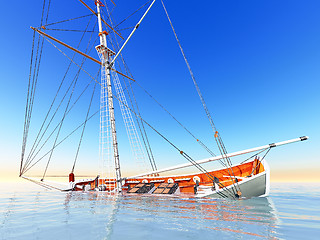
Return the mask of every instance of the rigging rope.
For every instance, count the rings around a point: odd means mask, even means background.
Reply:
[[[180,122],[166,109],[149,93],[138,83],[135,81],[136,84],[153,100],[166,112],[180,125],[199,143],[205,150],[209,152],[213,157],[216,156],[202,141],[197,138]],[[129,69],[124,60],[122,54],[120,54],[120,56],[121,58],[127,74],[128,75],[132,76],[131,71],[130,73]],[[129,83],[134,100],[136,101],[132,88],[131,82],[129,82]],[[116,37],[115,37],[118,48],[120,48]],[[137,103],[136,104],[139,114],[140,116],[140,114]],[[221,164],[225,166],[227,166],[221,161],[220,159]],[[150,150],[151,152],[150,144],[148,143]],[[142,121],[142,126],[144,130],[144,128],[143,123]],[[109,18],[111,21],[111,17],[109,14]],[[137,121],[138,123],[138,127],[139,125],[139,121]],[[147,138],[146,132],[145,134],[146,138]],[[142,136],[143,139],[143,134],[141,134]],[[113,46],[112,42],[111,40],[111,43]],[[128,94],[129,96],[130,98],[130,94]],[[117,26],[120,25],[119,23]]]
[[[153,170],[157,170],[156,162],[155,161],[150,144],[148,138],[147,134],[145,130],[144,124],[135,114],[134,116],[135,118],[138,125],[138,126],[145,148],[151,167]],[[131,89],[132,96],[135,104],[134,105],[126,83],[124,78],[123,78],[125,85],[126,90],[128,94],[131,105],[135,111],[134,106],[135,105],[137,110],[137,114],[141,115],[135,96],[132,90],[132,88],[130,82],[129,82]],[[113,33],[115,41],[112,40],[112,36],[108,35],[111,44],[113,48],[113,49],[117,49],[117,52],[120,48],[120,46],[117,38],[115,34],[116,33]],[[111,25],[114,26],[112,19],[111,13],[107,7],[107,11],[108,15],[108,19],[110,19]],[[124,64],[124,60],[122,55],[120,52],[120,56],[123,62]],[[129,74],[127,70],[127,68],[125,68],[126,73],[127,75]],[[122,70],[121,71],[121,66],[119,63],[118,65],[121,72]],[[114,46],[114,41],[117,45],[118,46]]]
[[[75,165],[78,157],[78,155],[82,141],[84,133],[86,126],[87,121],[91,107],[92,102],[96,87],[97,84],[95,83],[92,94],[89,105],[86,116],[85,123],[84,123],[81,135],[79,142],[79,143],[76,154],[73,165],[71,172],[71,173],[75,173],[74,172]]]
[[[31,149],[28,157],[26,163],[27,164],[28,160],[29,162],[31,158],[42,139],[47,130],[51,123],[54,117],[61,105],[66,95],[70,88],[72,83],[71,83],[69,88],[60,102],[60,103],[52,117],[43,133],[38,142],[37,141],[39,137],[42,130],[51,110],[60,90],[69,71],[72,63],[72,61],[71,60],[64,75],[59,86],[55,96],[53,100],[45,118],[40,129],[35,141]],[[77,48],[79,47],[85,34],[83,34],[78,44]],[[73,60],[76,55],[75,52],[72,58]],[[91,17],[89,21],[90,23],[91,19]],[[88,26],[89,25],[87,25],[86,30]]]
[[[128,106],[124,103],[117,97],[114,94],[113,97],[123,104],[125,107],[138,117],[154,131],[167,142],[174,148],[186,159],[193,165],[197,168],[202,172],[208,176],[213,182],[214,180],[214,176],[213,176],[208,172],[199,164],[183,151],[181,150],[169,140],[157,130],[145,120],[134,111]],[[228,191],[230,190],[226,188],[227,192]],[[235,193],[234,195],[236,195]],[[233,196],[232,194],[231,196]]]
[[[205,169],[201,170],[203,166],[201,166],[195,162],[192,158],[187,155],[177,147],[165,137],[151,125],[147,122],[139,115],[128,106],[126,104],[122,103],[125,107],[129,109],[133,114],[139,118],[146,124],[154,131],[172,146],[177,150],[178,150],[180,154],[195,166],[201,171],[207,172],[206,171]],[[83,123],[71,133],[61,141],[53,146],[53,148],[48,151],[44,156],[24,171],[26,172],[36,164],[43,158],[48,154],[52,152],[55,148],[70,136],[84,124],[85,123]],[[100,85],[102,85],[86,71],[69,57],[46,38],[44,38],[48,41],[53,45],[68,58],[90,77]],[[91,116],[88,120],[89,120],[96,114],[100,111],[99,109],[96,113]],[[120,98],[119,100],[114,94],[113,97],[117,99],[120,103],[121,102]],[[211,177],[210,179],[214,179],[214,177],[210,173]],[[231,190],[227,189],[225,190],[229,191]],[[61,124],[59,123],[57,127]],[[233,195],[230,196],[233,197]],[[180,153],[182,152],[183,154]]]
[[[211,156],[215,157],[216,155],[203,143],[200,139],[196,137],[179,121],[158,101],[144,88],[136,81],[133,82],[138,85],[152,100],[156,103],[167,113],[183,128],[207,151]],[[131,73],[122,56],[121,54],[121,56],[122,60],[126,70],[126,73],[132,77],[133,78],[132,74]],[[131,82],[129,81],[132,93],[133,93],[132,86]],[[221,160],[221,164],[225,166],[226,166],[222,161]]]
[[[24,169],[22,171],[23,173],[25,168],[26,169],[30,163],[29,162],[33,160],[42,148],[46,142],[45,140],[45,142],[33,158],[32,157],[33,155],[40,143],[48,129],[55,116],[63,101],[71,87],[72,83],[74,80],[70,83],[70,85],[61,101],[60,102],[55,112],[51,118],[48,124],[39,140],[38,139],[51,110],[60,90],[70,69],[71,65],[73,61],[71,59],[70,62],[64,75],[59,86],[55,96],[53,100],[45,118],[39,131],[35,141],[31,149],[28,157],[25,163]],[[84,32],[78,44],[77,48],[79,47],[85,35],[85,33]],[[92,18],[93,17],[91,17],[86,27],[86,31],[87,29]],[[72,58],[73,60],[76,55],[75,52]],[[95,23],[93,30],[95,29],[96,25]]]
[[[31,55],[31,61],[30,66],[29,79],[28,83],[27,100],[25,114],[24,131],[23,135],[22,150],[21,156],[20,171],[20,177],[22,174],[22,169],[24,157],[26,145],[27,139],[27,126],[28,112],[29,98],[30,84],[32,69],[33,56],[34,46],[35,33],[34,31],[33,38],[32,48]]]
[[[25,168],[27,168],[40,152],[47,142],[51,137],[53,134],[58,128],[61,123],[61,120],[56,126],[54,129],[44,142],[37,152],[32,158],[28,164],[27,163]],[[92,81],[85,87],[85,88],[82,92],[77,99],[69,109],[70,110],[66,113],[69,114],[69,113],[87,89],[91,83]],[[73,82],[74,82],[75,78],[74,79],[71,83],[71,84],[64,97],[62,98],[64,99],[69,91]],[[61,104],[63,100],[60,103],[60,105],[57,107],[59,108]],[[57,109],[55,113],[53,114],[55,115],[58,109]],[[49,123],[50,124],[52,120],[52,118]],[[45,132],[46,132],[48,128],[46,128]]]
[[[157,168],[155,160],[147,134],[145,128],[144,124],[141,120],[136,117],[139,129],[143,139],[146,150],[147,153],[152,166],[153,171],[154,170],[157,170]],[[140,110],[138,106],[136,98],[132,88],[131,82],[129,80],[129,84],[130,88],[134,101],[137,111],[138,114],[141,115]],[[121,59],[123,60],[122,56],[121,54]],[[128,95],[130,96],[129,92],[128,90]],[[128,73],[127,70],[126,72]],[[124,77],[123,79],[125,80]],[[141,128],[140,126],[141,123]],[[131,98],[130,99],[131,101]]]
[[[49,40],[46,37],[45,39],[49,42],[63,54],[80,69],[84,72],[92,79],[90,83],[86,86],[82,93],[80,94],[78,98],[73,104],[70,108],[67,114],[68,114],[75,105],[80,98],[86,90],[93,80],[96,81],[90,74],[79,65],[71,58],[62,51]],[[59,122],[55,128],[45,141],[33,158],[32,160],[33,160],[44,146],[49,139],[59,126],[61,122]],[[29,163],[26,167],[26,170],[23,172],[26,172],[35,165],[44,157],[51,151],[51,149],[46,155],[41,158],[30,167],[28,166],[31,164],[31,160]],[[99,75],[100,69],[99,70],[96,77]],[[73,80],[71,84],[70,85],[70,89],[73,82]],[[61,143],[60,141],[59,145]],[[68,89],[67,92],[69,91]]]
[[[154,131],[165,140],[172,146],[181,153],[182,151],[166,138],[158,131],[147,122],[139,115],[128,106],[126,104],[122,103],[122,104],[132,112],[146,124]],[[185,154],[180,154],[195,166],[201,171],[203,171],[205,174],[206,170],[205,169],[201,170],[202,168],[203,167],[198,164],[190,157],[184,153]],[[89,75],[89,77],[90,77],[100,85],[102,85],[86,71],[80,66],[77,64],[69,57],[46,38],[44,38],[52,44],[60,51],[78,66],[79,68],[80,69]],[[55,149],[62,141],[61,141],[52,148],[44,157]],[[26,170],[27,171],[41,160],[43,158],[41,158]],[[121,102],[120,98],[119,100],[114,94],[113,97],[117,99],[120,103]],[[210,179],[214,179],[214,175],[213,177],[212,174]],[[63,141],[73,133],[73,131],[71,134],[66,137]],[[231,190],[227,189],[225,190],[229,191]],[[95,113],[96,114],[98,111]],[[78,128],[75,130],[76,131]]]
[[[162,104],[158,101],[145,89],[136,81],[135,80],[135,84],[137,84],[151,99],[155,102],[167,113],[188,133],[209,153],[214,157],[216,156],[206,145],[189,130],[179,121],[165,108]]]
[[[69,99],[67,103],[67,105],[65,109],[64,116],[63,114],[62,120],[57,133],[53,146],[57,143],[58,138],[64,121],[67,114],[68,109],[74,92],[74,90],[78,81],[78,80],[80,73],[81,69],[79,69],[77,75],[75,82],[74,80],[73,88],[69,97]],[[54,150],[52,150],[49,157],[45,170],[43,176],[41,180],[43,180],[47,171],[48,167],[52,157],[53,151]],[[87,45],[87,47],[85,51],[85,53],[87,53],[91,42],[92,36],[94,34],[91,34],[91,36]],[[88,58],[86,58],[84,56],[81,64],[81,68],[87,59]],[[88,26],[90,22],[89,22],[87,26]]]
[[[79,32],[88,32],[86,33],[90,32],[94,32],[99,33],[96,31],[86,31],[82,30],[70,29],[62,29],[50,28],[46,28],[46,30],[60,31],[64,31]]]
[[[187,159],[189,161],[201,171],[205,173],[212,181],[214,181],[214,177],[209,173],[201,166],[194,161],[193,159],[178,148],[171,142],[167,139],[159,132],[155,129],[149,124],[144,120],[142,119],[140,115],[139,115],[127,106],[126,107],[138,117],[145,123],[150,127],[163,138],[177,150],[179,151],[181,155]],[[205,109],[207,110],[207,109],[201,94],[200,91],[198,92],[201,99],[204,104]],[[70,101],[72,94],[71,95],[69,99],[68,105],[66,108],[65,113],[66,114]],[[56,140],[53,146],[51,153],[51,155],[53,150],[57,145],[56,146],[57,137]],[[45,172],[42,179],[43,181],[50,159],[50,157],[45,171]],[[188,63],[187,64],[189,68],[190,72],[191,73],[192,73],[190,67]],[[58,137],[62,124],[62,122],[57,136]],[[197,90],[199,89],[196,83],[195,81],[195,84],[197,88]],[[39,67],[38,65],[38,69],[37,72],[38,74]],[[80,69],[83,70],[82,67],[79,67]],[[64,116],[62,120],[63,122],[65,115]],[[42,47],[43,45],[43,39],[42,41]],[[40,58],[38,59],[41,59],[41,55],[40,53]],[[116,100],[120,101],[122,100],[118,99]],[[76,83],[75,81],[74,85],[74,87]],[[182,46],[179,43],[180,47]],[[209,116],[211,118],[209,113],[208,117]],[[220,139],[217,140],[220,141]],[[41,51],[42,53],[42,48]],[[33,103],[33,98],[32,101]]]
[[[130,29],[132,29],[136,26],[133,26],[124,28],[120,29],[117,29],[117,31],[120,31],[118,32],[123,31]]]
[[[150,0],[141,6],[135,11],[126,18],[116,25],[114,28],[115,29],[128,19],[140,10],[145,6],[153,0]]]
[[[167,113],[186,131],[208,152],[211,156],[215,157],[216,155],[203,143],[200,139],[196,137],[179,121],[158,101],[144,88],[136,81],[134,83],[138,85],[151,99],[155,102]],[[121,57],[123,61],[123,63],[126,69],[127,74],[133,77],[126,64],[121,54]],[[227,166],[222,162],[221,160],[221,164],[225,166]],[[132,85],[129,81],[130,85],[131,89],[132,89]],[[131,90],[132,92],[133,92],[133,90]]]
[[[250,175],[251,176],[254,172],[256,169],[264,159],[269,152],[270,152],[271,148],[272,147],[269,147],[267,152],[265,154],[260,161],[258,159],[259,162],[252,171]]]
[[[50,26],[56,24],[57,24],[69,21],[78,19],[86,17],[91,16],[91,17],[95,15],[93,14],[90,14],[86,15],[78,17],[73,18],[60,21],[48,24],[43,25],[43,28],[44,26],[46,30],[47,28],[45,27]]]
[[[228,169],[230,168],[231,171],[230,175],[231,177],[231,172],[232,173],[235,178],[235,176],[232,169],[232,165],[230,159],[228,158],[226,149],[223,143],[219,133],[216,129],[215,125],[213,121],[210,113],[205,102],[199,87],[196,81],[188,61],[182,47],[172,23],[165,6],[162,0],[161,1],[162,5],[167,16],[169,22],[178,44],[184,59],[187,66],[196,89],[199,96],[202,104],[210,123],[213,130],[215,134],[215,139],[222,157],[229,166]],[[232,178],[231,179],[236,188],[241,192],[239,185],[236,180],[235,184]]]
[[[69,107],[69,105],[71,101],[72,95],[73,97],[74,90],[76,86],[79,76],[80,69],[79,72],[77,74],[76,80],[74,82],[72,90],[68,100],[67,105],[65,109],[64,115],[63,115],[61,123],[59,124],[59,128],[54,142],[53,147],[54,148],[56,144],[62,127],[66,116],[67,111]],[[43,176],[41,180],[42,182],[44,178],[48,168],[50,162],[53,154],[53,149],[50,153],[50,155],[45,168]],[[83,64],[85,60],[84,58],[83,62]]]
[[[171,114],[170,114],[168,110],[167,110],[156,100],[139,84],[136,82],[140,88],[142,88],[145,92],[150,97],[165,111],[180,125],[199,143],[207,152],[213,156],[215,156],[215,154],[201,141],[197,138],[184,126]],[[127,75],[132,75],[128,69],[128,68],[121,54],[120,53],[123,64],[127,73]],[[226,167],[228,166],[221,160],[219,160],[222,165]],[[108,18],[111,20],[113,19],[111,17],[108,11],[109,16]],[[119,45],[117,41],[118,47],[119,49]],[[131,89],[132,89],[131,85],[131,81],[130,84]],[[116,25],[119,26],[120,24]],[[117,40],[116,36],[115,39]],[[191,70],[190,66],[189,69]],[[142,136],[143,138],[143,133]],[[108,8],[106,9],[108,10]],[[181,45],[180,46],[181,48]],[[133,91],[132,92],[133,94]],[[134,97],[134,94],[133,95]],[[130,98],[130,95],[129,96]],[[139,124],[139,121],[138,122]],[[143,127],[143,124],[142,125]],[[148,154],[148,151],[147,152]]]
[[[100,109],[97,111],[89,117],[87,121],[86,121],[81,124],[70,133],[58,143],[56,144],[54,148],[51,149],[39,159],[26,169],[25,172],[26,172],[36,165],[39,162],[45,157],[52,151],[56,148],[67,139],[81,127],[87,122],[91,119],[98,113],[100,112]]]
[[[241,164],[242,164],[247,161],[254,157],[255,157],[261,153],[267,150],[268,149],[270,148],[266,148],[257,153],[251,156],[240,163]]]
[[[22,147],[21,160],[20,168],[20,172],[19,176],[23,175],[22,174],[22,169],[27,142],[28,134],[30,125],[34,99],[37,82],[38,78],[39,70],[41,59],[43,47],[43,38],[41,44],[41,48],[40,45],[40,35],[38,38],[37,48],[35,60],[34,64],[34,68],[32,67],[33,63],[34,51],[34,47],[35,33],[33,36],[33,40],[31,58],[30,67],[29,78],[28,87],[27,98],[24,128]],[[44,24],[43,23],[43,20],[45,13],[46,0],[44,0],[43,3],[41,18],[40,25]],[[47,9],[45,23],[47,23],[49,12],[51,1],[52,0],[49,0],[48,6]],[[33,69],[33,78],[32,76],[31,78],[32,72]],[[31,80],[32,77],[32,81],[31,86],[30,84]],[[39,53],[39,49],[40,47],[40,51]],[[39,61],[38,59],[39,56]]]
[[[156,162],[155,161],[152,151],[147,135],[143,122],[134,115],[135,118],[145,147],[151,167],[153,171],[157,170]],[[137,103],[136,98],[133,91],[132,92],[132,87],[130,82],[129,80],[130,92],[127,85],[126,80],[123,76],[122,78],[125,85],[125,88],[129,97],[130,102],[133,109],[135,111],[140,115],[141,115],[140,110]],[[119,64],[120,70],[121,68]],[[131,96],[132,93],[132,98]]]
[[[58,188],[47,184],[42,182],[37,181],[33,179],[27,178],[29,177],[24,177],[24,179],[28,180],[49,190],[55,189],[56,190],[63,191],[63,189]]]

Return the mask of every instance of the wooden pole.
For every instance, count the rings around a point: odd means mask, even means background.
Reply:
[[[310,137],[305,136],[298,138],[277,143],[273,143],[259,147],[249,149],[232,153],[227,154],[227,157],[232,157],[242,155],[248,153],[255,152],[261,150],[275,147],[291,143],[307,140]],[[180,169],[187,167],[193,166],[193,164],[191,163],[185,163],[187,164],[182,164],[155,171],[150,172],[137,175],[130,177],[128,177],[128,179],[140,177],[148,175],[170,171]],[[219,160],[225,157],[226,156],[217,156],[215,157],[196,161],[197,164],[201,164]]]
[[[33,27],[29,27],[33,30],[44,36],[48,37],[49,39],[53,40],[66,47],[80,54],[85,57],[86,57],[91,60],[101,65],[101,62],[90,56],[80,51],[75,48],[74,48],[67,44],[49,35]]]
[[[90,56],[69,45],[47,34],[33,27],[30,27],[31,29],[48,38],[59,43],[60,44],[72,50],[89,59],[101,65],[101,62]],[[111,70],[133,81],[135,81],[134,79],[112,68],[109,70]]]

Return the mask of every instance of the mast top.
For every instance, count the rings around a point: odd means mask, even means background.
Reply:
[[[97,7],[98,3],[100,7],[104,7],[105,5],[99,0],[95,0],[95,4]]]

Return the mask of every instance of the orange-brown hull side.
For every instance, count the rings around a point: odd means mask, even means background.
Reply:
[[[212,180],[204,173],[197,173],[199,174],[194,174],[174,176],[162,176],[164,177],[147,176],[142,178],[138,178],[128,179],[123,187],[127,188],[128,187],[132,188],[135,185],[142,182],[153,182],[157,188],[161,182],[166,182],[171,181],[179,183],[180,192],[185,193],[193,193],[195,184],[194,177],[198,177],[200,180],[198,185],[203,186],[207,185],[208,186],[212,184]],[[228,176],[246,177],[250,175],[255,175],[264,171],[264,166],[257,160],[249,162],[232,167],[232,172],[230,168],[228,168],[214,171],[210,171],[209,174],[218,178],[220,182],[224,186],[228,186],[234,183],[234,179]],[[108,185],[107,182],[110,181],[114,181],[114,179],[99,179],[99,185],[104,184]],[[239,183],[242,179],[238,179]]]

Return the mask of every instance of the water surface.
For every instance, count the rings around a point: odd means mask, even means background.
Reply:
[[[165,197],[128,196],[111,197],[106,194],[98,192],[86,193],[78,192],[66,193],[42,189],[29,183],[8,185],[1,183],[0,188],[0,239],[129,239],[198,239],[250,239],[319,239],[320,233],[320,184],[288,184],[272,183],[270,197],[238,201],[219,199],[205,199]]]

